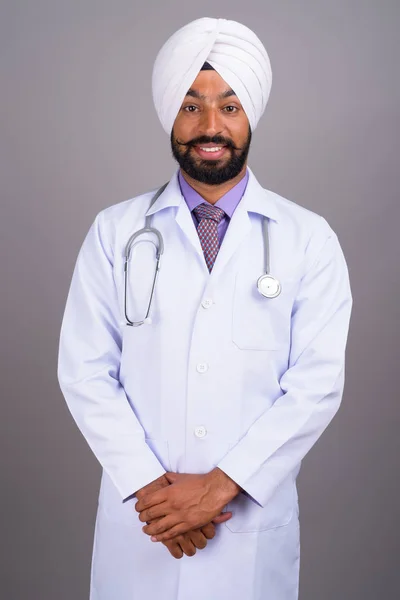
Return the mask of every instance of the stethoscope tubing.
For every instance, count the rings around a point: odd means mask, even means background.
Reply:
[[[124,313],[127,325],[135,327],[139,326],[145,323],[151,323],[150,313],[157,280],[161,265],[161,260],[164,250],[164,244],[161,232],[157,229],[151,226],[151,215],[147,214],[145,220],[145,226],[141,229],[131,235],[125,247],[124,278]],[[155,246],[156,252],[156,266],[146,316],[142,321],[130,321],[127,309],[128,275],[131,252],[133,244],[137,238],[146,233],[154,234],[157,238],[157,245],[151,240],[146,240]],[[276,298],[281,292],[281,286],[278,280],[270,274],[269,230],[267,217],[263,217],[263,221],[262,225],[264,242],[264,259],[265,273],[261,275],[257,281],[257,287],[260,294],[267,298]],[[149,210],[168,185],[168,181],[160,188],[153,197],[150,203]],[[267,285],[262,286],[263,279]],[[273,292],[268,291],[272,287]]]

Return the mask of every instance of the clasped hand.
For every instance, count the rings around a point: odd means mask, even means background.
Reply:
[[[221,523],[230,519],[233,513],[228,512],[220,514],[223,507],[240,492],[241,488],[221,470],[217,468],[205,475],[168,473],[164,474],[170,485],[154,491],[140,495],[135,507],[141,521],[148,524],[143,527],[143,532],[153,537],[151,541],[160,541],[164,542],[187,532],[204,526],[210,523]]]

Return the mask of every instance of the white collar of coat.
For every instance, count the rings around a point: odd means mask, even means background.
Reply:
[[[262,187],[249,167],[247,167],[249,172],[249,178],[245,192],[240,202],[244,203],[246,211],[260,214],[278,222],[279,220],[279,209],[277,205],[274,193]],[[180,187],[178,179],[179,167],[173,175],[164,191],[146,213],[146,216],[151,215],[165,208],[175,206],[179,206],[184,200]]]

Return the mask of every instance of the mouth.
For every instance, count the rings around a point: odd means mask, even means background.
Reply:
[[[194,146],[194,149],[198,155],[200,157],[204,160],[217,160],[223,157],[228,150],[227,146],[211,144],[206,144],[202,145],[198,145]]]

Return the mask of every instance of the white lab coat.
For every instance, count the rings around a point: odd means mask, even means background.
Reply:
[[[95,532],[91,579],[91,600],[137,600],[159,598],[170,600],[297,600],[299,577],[299,528],[296,480],[302,460],[338,411],[343,389],[345,348],[352,302],[346,265],[337,237],[324,218],[260,186],[251,170],[247,189],[233,215],[212,271],[208,272],[194,223],[180,190],[176,172],[164,192],[148,212],[153,191],[101,211],[89,231],[77,259],[61,329],[58,373],[60,385],[71,413],[103,469]],[[216,537],[193,557],[173,558],[162,543],[154,543],[142,531],[132,494],[167,471],[205,474],[217,465],[244,489],[226,508],[233,511],[232,520],[217,526]],[[131,234],[144,226],[145,211],[153,214],[152,223],[163,234],[165,250],[153,302],[152,324],[133,328],[125,325],[123,301],[123,259],[125,245]],[[130,318],[137,321],[144,317],[155,264],[154,246],[142,240],[153,238],[147,233],[133,249],[128,293]],[[255,283],[265,268],[261,217],[269,217],[271,273],[281,281],[281,296],[269,300],[259,294]]]

